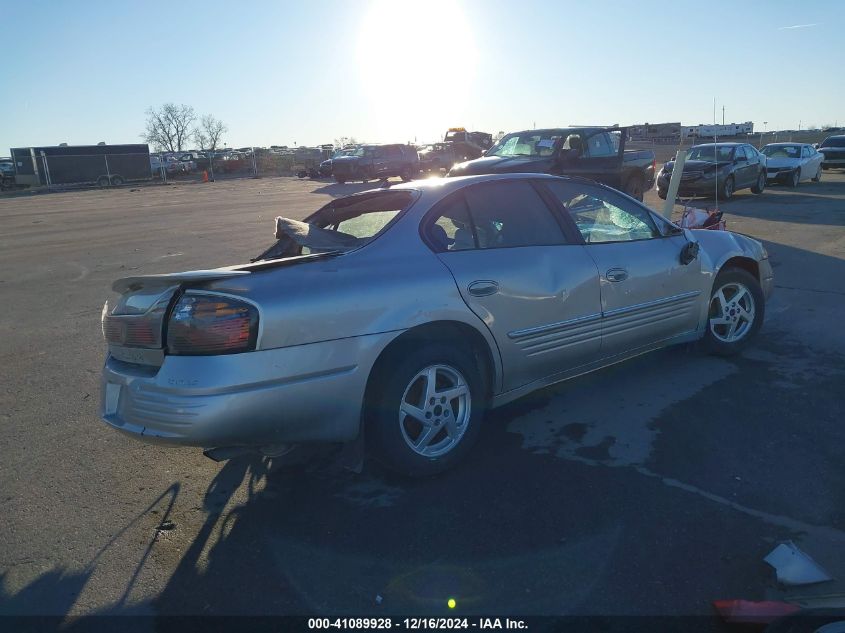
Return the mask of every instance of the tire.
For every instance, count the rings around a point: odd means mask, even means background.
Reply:
[[[638,175],[632,175],[627,181],[624,188],[624,193],[633,198],[641,202],[643,201],[644,195],[644,181],[642,177]]]
[[[123,184],[125,182],[123,177],[119,175],[115,175],[111,177],[111,185],[115,186],[119,186]]]
[[[722,356],[729,356],[739,353],[754,337],[762,325],[765,313],[765,300],[762,289],[756,278],[747,271],[736,268],[730,268],[719,271],[711,291],[708,315],[703,343],[709,353]]]
[[[431,476],[454,466],[466,455],[478,437],[486,403],[486,386],[473,356],[460,346],[435,343],[407,346],[389,357],[373,378],[365,411],[366,438],[377,459],[391,470],[413,477]],[[447,396],[431,396],[428,389],[430,370],[435,374],[434,387],[439,392],[464,387],[464,394],[444,401]],[[409,413],[412,404],[419,417]],[[403,402],[408,405],[404,411],[400,410]],[[411,447],[413,443],[420,443],[418,448]]]
[[[415,175],[413,168],[408,168],[400,174],[400,178],[401,178],[403,182],[409,182],[413,180]]]
[[[751,187],[751,192],[754,194],[761,194],[765,189],[767,180],[766,179],[766,173],[764,169],[759,175],[755,185]]]
[[[813,182],[820,182],[822,177],[822,170],[821,166],[820,166],[816,174],[812,179]]]
[[[342,185],[346,183],[346,179],[342,177],[336,175],[335,174],[334,179],[337,183]]]
[[[732,198],[734,191],[734,176],[730,176],[725,179],[718,191],[718,198],[722,200],[729,200]]]
[[[658,197],[663,200],[666,200],[667,196],[667,192],[665,191],[661,191],[658,187],[657,193]]]
[[[800,181],[800,167],[792,172],[789,179],[788,184],[791,188],[795,188],[799,185]]]
[[[96,183],[98,187],[106,187],[110,186],[110,180],[108,176],[101,176],[97,179]]]

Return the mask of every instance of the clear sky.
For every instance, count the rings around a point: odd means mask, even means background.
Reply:
[[[713,122],[713,97],[726,111],[726,122],[754,121],[757,129],[792,129],[845,122],[845,0],[622,0],[471,0],[410,2],[379,0],[268,1],[166,0],[160,2],[0,0],[0,39],[6,52],[0,71],[0,156],[12,146],[139,142],[147,108],[170,101],[192,105],[199,114],[210,113],[228,124],[227,145],[315,145],[346,135],[373,142],[434,141],[453,125],[493,132],[546,126],[681,121],[684,125]]]

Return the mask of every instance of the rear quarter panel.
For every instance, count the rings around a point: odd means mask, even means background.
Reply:
[[[423,243],[417,232],[418,219],[405,216],[385,234],[361,249],[338,257],[313,261],[305,264],[257,272],[235,280],[220,280],[204,284],[205,289],[246,297],[259,306],[262,332],[258,347],[263,350],[390,332],[400,333],[410,328],[436,321],[457,321],[471,326],[481,333],[491,350],[497,376],[501,376],[501,363],[498,349],[487,327],[465,304],[449,271]]]

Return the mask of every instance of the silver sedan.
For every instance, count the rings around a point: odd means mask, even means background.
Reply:
[[[787,184],[792,187],[797,187],[801,181],[810,180],[817,182],[821,180],[824,155],[820,153],[810,144],[794,143],[773,143],[765,146],[760,150],[767,158],[767,180]]]
[[[761,326],[773,281],[767,253],[759,241],[731,232],[681,229],[624,194],[587,180],[528,174],[506,174],[430,180],[397,185],[334,200],[302,222],[277,217],[275,243],[252,263],[220,269],[125,278],[112,285],[116,296],[103,307],[103,331],[109,347],[102,376],[102,418],[112,427],[145,441],[204,447],[220,454],[244,448],[277,455],[298,442],[360,443],[393,469],[416,476],[445,470],[466,455],[482,428],[484,413],[535,390],[668,345],[699,340],[714,354],[732,354],[746,346]]]

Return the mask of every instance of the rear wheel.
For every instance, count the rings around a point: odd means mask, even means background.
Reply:
[[[339,184],[345,184],[346,180],[344,177],[339,176],[335,175],[334,177],[335,181]]]
[[[719,189],[719,198],[723,200],[728,200],[732,198],[734,191],[734,177],[729,175],[724,181]]]
[[[717,276],[711,294],[704,344],[708,351],[714,354],[726,356],[736,354],[744,348],[757,332],[762,325],[765,309],[765,301],[761,287],[755,277],[745,270],[734,268],[730,268],[720,272]]]
[[[663,200],[666,200],[667,196],[667,192],[665,191],[663,191],[658,188],[657,193],[658,197]]]
[[[760,173],[756,182],[754,186],[751,187],[751,192],[754,194],[759,194],[763,192],[765,188],[766,184],[766,173],[764,169]]]
[[[114,186],[119,186],[123,184],[125,182],[123,177],[119,175],[115,175],[111,177],[111,184]]]
[[[798,186],[800,182],[800,168],[796,168],[791,174],[788,183],[790,187],[794,188]]]
[[[644,182],[642,177],[638,175],[632,175],[627,181],[624,190],[625,193],[631,197],[641,202],[643,201],[644,193]]]
[[[102,187],[108,187],[110,184],[110,180],[108,176],[100,176],[97,180],[96,182],[97,186]]]
[[[379,460],[393,470],[415,477],[437,474],[453,466],[466,455],[479,434],[485,406],[485,386],[477,365],[470,354],[460,347],[434,344],[417,347],[408,346],[396,352],[373,378],[372,395],[367,407],[367,439]]]

